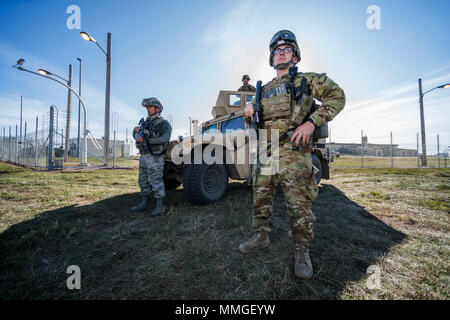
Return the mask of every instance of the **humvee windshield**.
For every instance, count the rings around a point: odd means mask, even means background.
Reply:
[[[221,126],[221,132],[223,133],[240,130],[245,130],[245,125],[243,117],[236,117],[238,118],[231,119],[228,121],[223,122]]]
[[[241,95],[237,94],[236,95],[232,94],[233,95],[229,95],[229,105],[240,106],[241,104]]]
[[[203,127],[202,134],[208,133],[206,134],[212,134],[217,133],[217,129],[218,125],[217,123],[215,124],[214,124],[208,127],[204,128]]]

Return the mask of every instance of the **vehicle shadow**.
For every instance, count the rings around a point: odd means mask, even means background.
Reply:
[[[229,186],[226,196],[221,200],[206,206],[193,205],[185,199],[182,187],[167,192],[167,214],[153,219],[149,214],[155,204],[152,200],[147,212],[130,213],[129,208],[139,202],[139,193],[123,194],[89,204],[68,206],[40,213],[35,218],[13,225],[0,234],[0,299],[338,299],[348,282],[357,281],[367,276],[366,269],[405,238],[404,234],[387,225],[345,196],[343,192],[331,185],[321,185],[319,197],[312,206],[317,219],[315,226],[315,239],[311,244],[311,255],[315,270],[315,277],[307,282],[293,277],[293,243],[287,232],[289,226],[281,193],[276,200],[273,213],[275,229],[270,235],[272,246],[251,256],[242,255],[237,249],[239,243],[251,237],[251,217],[252,197],[250,188],[245,183],[233,182]],[[71,265],[78,265],[81,271],[81,290],[68,290],[66,284],[68,278],[67,267]]]

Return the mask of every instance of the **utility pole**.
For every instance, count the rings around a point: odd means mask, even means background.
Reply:
[[[425,128],[424,114],[423,103],[422,85],[422,81],[421,78],[418,79],[419,89],[420,98],[419,100],[420,104],[420,108],[421,128],[422,148],[422,166],[427,166],[426,147]]]
[[[71,108],[71,91],[69,88],[68,90],[67,112],[66,131],[65,148],[64,157],[64,161],[68,163],[68,154],[69,148],[70,142],[69,144],[70,134],[70,128]],[[73,65],[69,64],[69,71],[68,86],[71,87],[72,77],[72,66]],[[53,117],[53,112],[52,115]]]

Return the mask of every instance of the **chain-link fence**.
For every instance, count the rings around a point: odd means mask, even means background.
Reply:
[[[15,127],[15,132],[13,127],[9,126],[9,129],[7,133],[5,126],[3,129],[0,147],[0,159],[3,161],[18,165],[40,168],[48,168],[49,155],[48,148],[50,140],[50,125],[51,121],[50,116],[50,111],[40,116],[37,116],[35,121],[34,128],[26,122],[24,124],[24,130],[22,134],[19,132],[17,124]]]
[[[0,129],[0,161],[8,162],[17,165],[48,170],[82,166],[106,166],[117,167],[121,166],[130,167],[136,166],[133,155],[137,154],[133,144],[134,140],[127,138],[120,140],[116,137],[117,126],[111,130],[114,134],[110,142],[110,160],[107,164],[103,158],[104,137],[96,138],[89,132],[87,139],[87,163],[82,164],[82,154],[84,149],[83,134],[77,133],[78,125],[75,121],[70,123],[70,138],[68,142],[69,147],[66,151],[67,126],[62,125],[67,122],[67,113],[58,111],[57,107],[51,106],[49,112],[36,117],[35,123],[31,125],[25,121],[24,128],[21,133],[18,125]],[[64,158],[67,152],[66,162]]]
[[[449,155],[450,146],[442,146],[439,142],[439,135],[437,135],[437,141],[436,145],[427,144],[427,148],[430,148],[425,160],[419,148],[419,135],[416,136],[416,143],[406,144],[402,144],[403,148],[393,142],[392,132],[389,136],[375,142],[378,143],[369,143],[367,136],[361,135],[361,143],[346,143],[328,142],[327,145],[328,152],[332,159],[331,167],[334,168],[432,168],[447,168],[450,166]]]

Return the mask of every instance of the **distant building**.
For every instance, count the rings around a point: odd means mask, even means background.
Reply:
[[[362,141],[362,147],[364,151],[364,155],[370,156],[383,157],[391,157],[391,144],[369,144],[367,136],[363,136]],[[355,143],[336,143],[332,142],[329,146],[332,152],[339,152],[340,155],[361,155],[361,144]],[[417,157],[417,150],[412,149],[408,149],[398,148],[398,144],[392,144],[392,152],[394,157]]]
[[[128,157],[132,155],[132,151],[133,147],[131,146],[131,142],[126,143],[126,141],[116,140],[114,144],[114,140],[110,140],[110,148],[109,153],[112,158],[114,151],[114,145],[115,147],[115,158],[124,157]],[[95,146],[91,139],[87,138],[87,143],[88,157],[94,156],[98,157],[103,158],[104,154],[103,147],[104,143],[104,139],[95,139],[101,149],[99,149]],[[77,156],[78,152],[77,138],[72,138],[74,139],[70,139],[70,144],[71,146],[69,152],[69,156]],[[83,145],[83,139],[80,140],[81,148]]]

